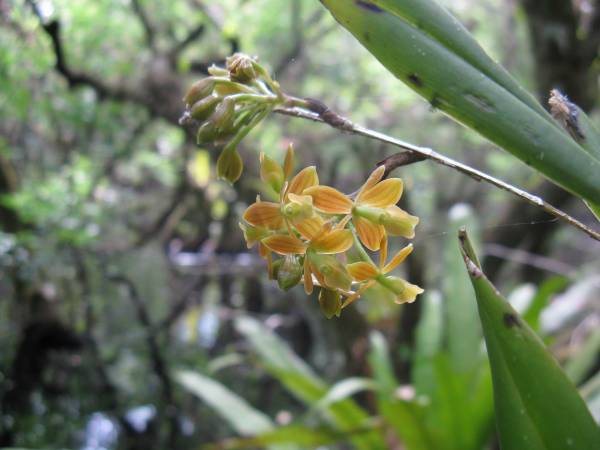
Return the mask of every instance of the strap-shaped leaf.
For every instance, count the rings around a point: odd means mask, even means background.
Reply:
[[[258,321],[248,317],[241,317],[235,320],[236,329],[244,336],[257,355],[267,371],[279,381],[289,392],[306,405],[310,407],[315,405],[326,396],[330,388],[321,378],[279,338]],[[351,399],[347,398],[333,404],[326,406],[322,412],[339,431],[348,431],[365,430],[348,434],[348,438],[357,449],[370,450],[382,450],[386,447],[381,435],[366,428],[370,416]]]
[[[425,98],[433,105],[465,125],[475,130],[563,187],[595,204],[600,204],[599,160],[595,159],[564,131],[549,119],[548,115],[532,105],[526,94],[517,95],[514,87],[509,85],[501,69],[492,72],[488,62],[484,68],[474,51],[459,39],[450,37],[449,33],[466,33],[463,27],[449,29],[443,28],[434,20],[426,20],[429,16],[408,18],[397,11],[409,10],[403,6],[416,2],[404,0],[377,2],[366,0],[321,0],[334,17],[358,39],[388,70]],[[434,0],[419,0],[422,6],[413,12],[436,11]],[[392,4],[397,7],[390,11]]]
[[[477,263],[466,233],[462,231],[460,237],[462,252],[475,292],[492,371],[497,427],[502,450],[587,450],[600,448],[600,430],[576,389],[556,361],[545,348],[541,340],[487,279]]]

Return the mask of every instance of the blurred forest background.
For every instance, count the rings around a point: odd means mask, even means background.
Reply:
[[[346,422],[327,419],[326,408],[349,401],[372,417],[380,416],[370,391],[343,384],[335,398],[317,408],[318,395],[306,395],[297,381],[272,368],[278,361],[323,386],[375,376],[373,346],[388,344],[396,395],[408,402],[417,397],[442,411],[430,422],[459,433],[452,421],[466,408],[463,396],[478,388],[481,405],[463,428],[476,430],[481,448],[494,446],[490,385],[475,386],[464,373],[486,371],[474,299],[456,245],[456,230],[464,223],[478,238],[478,248],[489,277],[530,319],[579,387],[596,416],[600,418],[600,394],[588,385],[600,369],[600,243],[506,193],[427,161],[398,170],[407,187],[400,206],[420,217],[413,256],[403,265],[407,279],[427,289],[415,304],[398,306],[372,293],[330,321],[322,317],[315,297],[306,298],[301,286],[284,293],[266,277],[265,263],[247,249],[238,225],[240,215],[260,190],[257,155],[261,150],[281,162],[287,143],[294,142],[301,165],[317,164],[323,182],[351,193],[391,150],[378,143],[295,118],[271,115],[240,147],[247,169],[235,187],[215,180],[215,148],[196,148],[194,136],[178,125],[184,91],[211,66],[237,50],[258,56],[289,94],[317,98],[355,122],[420,145],[429,146],[536,194],[592,226],[593,218],[582,203],[470,131],[456,125],[391,76],[313,0],[0,0],[0,446],[31,448],[128,449],[182,449],[292,423],[346,430],[330,448],[368,448],[352,442]],[[599,92],[600,2],[592,0],[443,0],[489,52],[545,103],[550,89],[556,86],[598,120]],[[442,383],[452,378],[463,387],[445,396],[418,396],[428,375]],[[382,432],[387,449],[404,449],[391,428]],[[430,362],[448,360],[443,373]]]

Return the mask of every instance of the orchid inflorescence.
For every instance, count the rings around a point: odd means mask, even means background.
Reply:
[[[239,179],[243,170],[243,162],[237,149],[237,145],[258,123],[276,107],[286,104],[292,105],[294,100],[284,95],[279,86],[256,59],[244,54],[237,53],[226,59],[226,67],[211,66],[208,70],[210,76],[199,80],[193,84],[184,97],[186,108],[180,120],[180,124],[193,124],[198,126],[196,137],[198,145],[209,143],[223,144],[223,149],[217,162],[217,175],[221,178],[233,183]]]
[[[349,196],[329,186],[320,185],[315,166],[306,167],[292,177],[294,162],[294,151],[290,144],[283,167],[264,154],[260,154],[260,174],[262,181],[279,194],[279,202],[263,201],[259,198],[247,208],[243,216],[245,223],[240,223],[249,249],[258,243],[259,254],[267,260],[269,277],[277,281],[280,287],[286,291],[302,281],[307,294],[311,294],[315,286],[320,287],[319,301],[322,311],[328,318],[339,315],[342,309],[357,299],[369,288],[377,284],[391,292],[397,304],[413,302],[422,289],[398,277],[389,274],[413,251],[412,243],[403,248],[387,262],[388,236],[414,237],[414,229],[419,220],[396,206],[402,193],[404,183],[398,178],[382,179],[386,168],[382,165],[373,172],[355,196]],[[375,265],[365,248],[379,252],[379,262]]]
[[[315,286],[320,287],[319,302],[322,310],[328,318],[339,315],[342,309],[358,299],[368,288],[378,285],[392,294],[397,304],[413,302],[422,289],[390,273],[413,251],[412,245],[407,245],[387,262],[388,236],[413,237],[418,218],[407,213],[396,205],[402,193],[404,183],[398,178],[384,179],[385,166],[378,167],[355,195],[347,195],[329,186],[320,184],[315,166],[306,167],[294,176],[294,151],[290,144],[283,166],[265,155],[260,154],[260,175],[263,182],[279,196],[279,202],[262,201],[259,197],[244,213],[244,223],[240,224],[249,248],[258,245],[260,255],[267,260],[269,277],[276,280],[282,289],[287,290],[302,282],[306,293],[311,294]],[[194,83],[184,97],[186,108],[180,123],[197,125],[197,145],[209,143],[221,144],[223,148],[217,162],[217,176],[234,184],[242,174],[244,164],[236,147],[246,135],[277,107],[314,109],[315,101],[286,95],[255,58],[238,53],[226,59],[226,67],[211,66],[209,76]],[[366,249],[379,253],[378,265],[374,263]]]

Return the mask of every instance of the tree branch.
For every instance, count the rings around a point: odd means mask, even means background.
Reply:
[[[110,86],[102,81],[88,74],[74,70],[69,66],[67,62],[61,37],[61,23],[57,20],[46,22],[37,4],[34,0],[28,0],[28,3],[39,21],[42,28],[50,39],[55,56],[55,68],[65,79],[70,87],[82,86],[83,85],[93,88],[98,94],[99,98],[111,98],[115,100],[126,101],[143,102],[141,97],[123,88]]]
[[[146,41],[148,45],[152,50],[156,50],[155,34],[155,30],[148,17],[144,9],[140,4],[139,0],[131,0],[131,5],[133,10],[138,17],[144,31]]]
[[[600,234],[563,211],[551,205],[539,197],[525,191],[474,168],[443,155],[430,148],[418,146],[353,123],[344,117],[332,111],[321,102],[310,99],[305,100],[297,99],[291,99],[295,102],[306,105],[307,109],[297,107],[285,108],[276,108],[275,112],[285,115],[301,118],[313,121],[326,123],[334,128],[389,144],[427,159],[460,172],[479,182],[483,181],[504,190],[534,206],[542,209],[546,212],[585,233],[594,239],[600,241]],[[388,173],[401,165],[406,165],[408,156],[392,155],[380,163],[385,165]]]
[[[146,306],[135,285],[131,280],[124,276],[119,274],[109,274],[108,278],[113,281],[124,286],[133,305],[140,323],[144,329],[145,335],[153,370],[161,385],[162,394],[165,405],[165,414],[169,421],[170,426],[168,433],[168,448],[174,448],[174,443],[178,428],[178,424],[175,406],[172,381],[168,371],[168,366],[166,359],[162,353]]]

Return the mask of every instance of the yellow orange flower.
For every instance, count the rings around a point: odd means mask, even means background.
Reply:
[[[384,236],[380,245],[379,266],[375,266],[371,261],[364,261],[348,264],[348,271],[356,282],[364,283],[358,291],[353,296],[349,297],[344,305],[344,307],[356,299],[367,289],[377,283],[389,290],[394,294],[396,303],[411,303],[417,298],[415,297],[425,291],[421,288],[398,277],[386,275],[403,262],[413,250],[412,244],[407,245],[394,255],[390,261],[386,264],[387,254],[387,240]]]
[[[302,195],[304,190],[319,183],[317,172],[313,165],[302,170],[288,182],[286,180],[293,169],[293,147],[290,145],[286,154],[284,168],[271,159],[261,153],[261,179],[274,188],[279,188],[279,203],[271,202],[264,202],[259,200],[248,207],[243,216],[244,220],[249,224],[256,227],[262,227],[272,230],[279,230],[285,226],[290,230],[290,224],[295,224],[313,216],[312,196]]]
[[[305,255],[304,264],[304,280],[306,293],[312,292],[313,286],[312,277],[313,273],[321,286],[349,290],[352,281],[345,268],[333,255],[345,252],[352,246],[353,238],[350,230],[334,228],[319,216],[315,216],[300,223],[296,227],[299,233],[306,241],[292,235],[280,234],[268,236],[262,240],[262,244],[272,251],[282,255],[289,255],[294,254]]]
[[[259,254],[267,260],[270,279],[275,279],[282,289],[287,290],[303,281],[305,291],[311,294],[315,285],[320,287],[319,304],[326,317],[338,316],[342,309],[361,296],[365,290],[377,283],[392,292],[397,303],[411,302],[424,290],[398,277],[389,275],[412,251],[412,245],[406,246],[387,263],[387,235],[412,237],[418,220],[396,206],[403,189],[402,180],[395,178],[383,180],[384,168],[379,168],[372,173],[353,199],[332,187],[320,185],[315,167],[307,167],[290,179],[293,168],[293,148],[289,146],[283,166],[261,153],[260,178],[279,194],[279,202],[266,202],[258,198],[244,213],[245,224],[240,224],[249,248],[258,244]],[[355,244],[363,261],[347,264],[341,256]],[[360,243],[372,250],[379,250],[379,265],[375,265]]]
[[[310,195],[313,199],[313,206],[321,212],[335,215],[344,214],[350,216],[362,243],[368,248],[373,251],[379,250],[381,241],[386,233],[410,238],[414,237],[414,228],[418,222],[418,218],[407,213],[395,205],[402,195],[403,183],[400,178],[392,178],[381,181],[385,171],[385,167],[380,165],[371,175],[359,191],[354,202],[346,195],[331,187],[325,186],[313,186],[304,191],[305,195]]]

